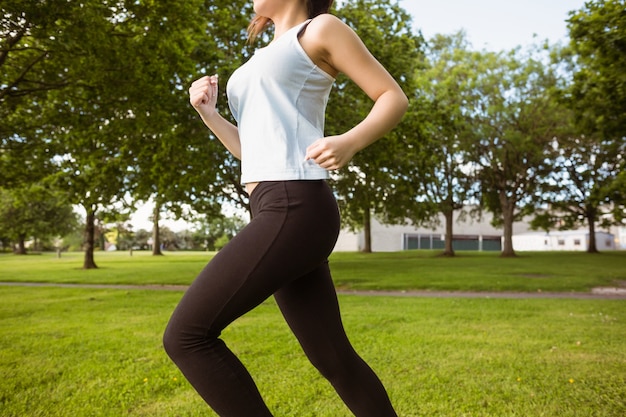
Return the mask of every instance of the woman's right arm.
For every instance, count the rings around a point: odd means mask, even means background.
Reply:
[[[241,159],[241,146],[239,137],[238,128],[219,114],[216,109],[216,105],[218,94],[218,78],[216,74],[212,76],[206,76],[194,81],[189,89],[190,102],[201,117],[206,126],[210,129],[223,144],[236,158]]]

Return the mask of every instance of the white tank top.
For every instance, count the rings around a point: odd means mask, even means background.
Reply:
[[[265,181],[328,179],[328,172],[311,161],[304,161],[307,147],[316,140],[324,136],[324,123],[326,106],[334,78],[315,65],[299,43],[298,33],[311,20],[307,20],[288,31],[264,48],[258,49],[252,57],[232,74],[227,85],[228,105],[237,122],[241,144],[241,183]]]

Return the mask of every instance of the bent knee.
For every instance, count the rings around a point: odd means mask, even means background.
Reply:
[[[338,379],[343,379],[345,376],[353,373],[354,369],[360,367],[363,361],[353,349],[347,348],[340,352],[328,352],[324,354],[308,357],[314,367],[319,371],[321,375],[330,380]]]
[[[166,328],[163,334],[162,339],[163,347],[168,356],[173,360],[181,353],[183,349],[181,341],[180,333],[170,323]]]
[[[180,358],[184,357],[191,353],[202,350],[211,350],[215,346],[221,342],[219,338],[220,332],[204,331],[196,329],[185,328],[185,326],[176,325],[170,322],[165,330],[162,339],[163,346],[165,351],[171,359],[175,362]]]

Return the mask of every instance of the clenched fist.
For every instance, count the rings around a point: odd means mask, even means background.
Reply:
[[[215,111],[218,93],[218,74],[210,76],[205,76],[193,82],[189,89],[190,101],[192,105],[200,115],[208,116]]]
[[[335,170],[341,168],[349,163],[357,150],[344,135],[338,135],[321,138],[312,143],[306,150],[305,161],[311,160],[326,170]]]

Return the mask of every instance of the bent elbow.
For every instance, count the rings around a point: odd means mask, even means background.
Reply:
[[[409,106],[409,100],[407,96],[404,92],[401,92],[401,96],[399,100],[400,101],[400,105],[403,115],[408,110]]]
[[[396,100],[397,104],[397,107],[401,118],[406,113],[409,107],[409,100],[406,94],[400,89],[398,92]]]

